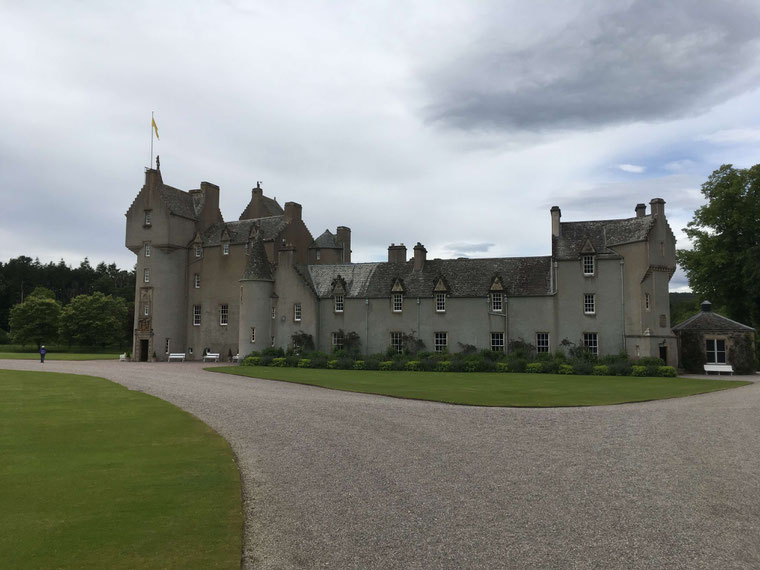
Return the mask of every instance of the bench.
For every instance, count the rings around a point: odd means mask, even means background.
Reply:
[[[218,363],[220,354],[218,353],[214,353],[208,352],[203,356],[202,360],[204,361],[208,360],[212,360]]]
[[[120,362],[124,362],[127,361],[127,354],[125,353],[119,355],[119,360]]]
[[[734,370],[730,364],[705,364],[704,367],[705,373],[709,374],[711,372],[715,372],[719,374],[723,372],[728,373],[732,375]]]
[[[240,357],[239,353],[232,357],[232,361],[235,362],[239,362]]]
[[[173,360],[185,361],[185,358],[186,354],[184,353],[170,353],[168,357],[168,362],[170,362]]]

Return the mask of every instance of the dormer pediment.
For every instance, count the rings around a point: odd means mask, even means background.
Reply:
[[[222,231],[221,236],[221,241],[230,241],[230,234],[228,228],[225,226]]]
[[[596,250],[590,240],[587,237],[581,249],[581,253],[584,254],[593,254],[597,253]]]
[[[492,279],[489,291],[496,292],[500,292],[504,291],[503,281],[499,275],[495,275]]]
[[[345,295],[347,288],[345,279],[339,274],[332,282],[332,290],[334,295]]]
[[[435,285],[433,291],[436,293],[442,292],[444,293],[449,291],[449,288],[443,277],[438,277],[435,283]]]
[[[399,278],[396,278],[392,286],[391,291],[393,293],[404,293],[405,291],[403,280]]]

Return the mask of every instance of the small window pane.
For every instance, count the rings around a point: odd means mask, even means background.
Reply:
[[[201,305],[194,305],[193,308],[193,325],[198,327],[201,323]]]
[[[493,292],[495,293],[491,293],[491,308],[492,312],[501,312],[503,309],[503,297],[502,293],[498,292]]]
[[[597,333],[584,333],[583,338],[584,347],[588,350],[593,354],[598,355],[598,340]]]
[[[301,303],[295,303],[294,306],[294,321],[301,321]]]
[[[144,269],[144,281],[145,283],[149,283],[150,281],[150,269],[146,269],[148,268]]]
[[[224,326],[228,325],[229,310],[227,304],[222,304],[220,307],[220,325]]]

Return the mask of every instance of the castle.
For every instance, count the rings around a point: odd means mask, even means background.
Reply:
[[[464,345],[504,351],[514,339],[531,343],[538,352],[550,352],[577,344],[599,355],[624,352],[633,357],[660,356],[670,365],[677,366],[676,340],[670,328],[668,285],[675,268],[675,238],[667,222],[662,198],[651,199],[649,214],[644,203],[636,205],[634,218],[563,223],[559,207],[551,208],[552,255],[539,257],[472,259],[429,259],[422,243],[415,245],[410,259],[405,245],[390,244],[386,262],[351,263],[351,229],[341,226],[314,239],[302,219],[302,206],[290,201],[281,206],[257,185],[238,221],[225,222],[219,208],[219,187],[203,181],[197,190],[183,191],[164,184],[159,170],[147,168],[144,185],[126,213],[126,246],[138,256],[133,353],[135,360],[166,359],[171,352],[184,352],[189,359],[200,359],[205,349],[226,357],[271,347],[292,348],[294,335],[304,333],[312,337],[317,350],[327,352],[342,347],[348,332],[359,335],[362,354],[385,352],[390,346],[400,351],[406,338],[422,340],[427,350],[457,352]]]

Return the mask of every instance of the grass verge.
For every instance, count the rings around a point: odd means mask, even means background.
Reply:
[[[239,473],[227,442],[198,419],[161,400],[94,377],[65,374],[0,370],[0,521],[0,559],[7,568],[234,568],[240,565],[242,521]]]
[[[665,399],[721,390],[749,384],[743,381],[710,380],[675,378],[654,378],[503,373],[405,372],[336,370],[248,366],[211,367],[209,371],[313,385],[332,389],[458,404],[485,406],[536,407],[592,406]]]
[[[119,353],[109,354],[111,353],[52,353],[48,352],[46,355],[46,360],[102,360],[119,359]],[[36,352],[32,353],[12,352],[0,352],[0,359],[11,359],[34,360],[40,360],[40,355]]]

